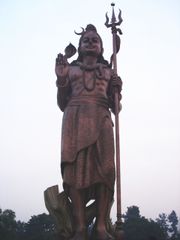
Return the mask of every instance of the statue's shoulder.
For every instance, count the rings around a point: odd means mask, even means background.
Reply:
[[[81,75],[81,70],[79,66],[77,65],[71,65],[70,63],[69,68],[69,73],[68,74],[70,78],[73,77],[73,79],[75,75],[77,77]]]
[[[112,70],[111,66],[106,64],[100,63],[100,68],[103,69],[110,74],[111,74]]]

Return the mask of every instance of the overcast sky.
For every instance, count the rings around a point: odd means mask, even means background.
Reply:
[[[109,60],[112,50],[112,40],[111,31],[104,26],[106,11],[111,16],[110,0],[78,0],[74,1],[64,0],[0,0],[0,82],[0,114],[1,118],[0,131],[0,208],[14,210],[18,219],[26,221],[33,215],[47,212],[44,204],[43,191],[48,187],[58,184],[61,192],[62,188],[60,169],[60,143],[62,114],[56,105],[56,92],[54,66],[56,55],[63,50],[71,41],[77,48],[79,37],[73,33],[90,23],[95,25],[104,42],[104,57]],[[174,209],[180,218],[180,93],[180,0],[122,0],[116,2],[116,15],[119,7],[122,11],[123,22],[121,28],[123,32],[121,39],[121,49],[118,55],[118,73],[123,81],[123,109],[120,115],[120,134],[122,170],[122,208],[124,213],[130,205],[138,205],[143,216],[154,219],[162,212],[169,214]],[[115,205],[112,212],[112,219],[115,220],[116,210]]]

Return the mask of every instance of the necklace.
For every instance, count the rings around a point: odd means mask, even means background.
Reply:
[[[83,82],[84,88],[88,91],[93,91],[95,89],[96,81],[95,71],[93,71],[92,81],[92,85],[90,87],[87,83],[86,85],[85,71],[85,69],[83,69],[83,70]]]
[[[82,71],[83,71],[83,82],[84,88],[88,91],[93,91],[95,87],[96,83],[96,78],[101,79],[105,78],[104,77],[104,72],[103,68],[107,67],[106,66],[102,64],[98,63],[90,65],[84,64],[80,62],[77,62],[77,63]],[[93,71],[92,86],[90,87],[86,84],[85,73],[85,71]]]

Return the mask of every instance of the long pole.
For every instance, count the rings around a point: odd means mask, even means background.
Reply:
[[[117,228],[120,228],[120,226],[122,222],[121,215],[122,215],[121,206],[121,183],[120,164],[120,139],[119,116],[119,96],[118,89],[116,89],[115,94],[115,130],[116,150],[116,181],[117,201],[117,223],[116,221]],[[113,50],[113,69],[115,74],[117,75],[117,41],[117,31],[119,31],[121,33],[120,29],[117,29],[116,26],[121,24],[122,21],[121,16],[121,11],[119,15],[119,20],[117,23],[116,20],[114,10],[114,5],[116,5],[112,3],[111,6],[113,7],[112,11],[112,15],[111,24],[108,23],[109,19],[106,13],[106,21],[105,25],[108,27],[111,27],[112,32]]]
[[[116,143],[116,170],[117,180],[116,184],[117,196],[117,221],[119,222],[123,221],[121,219],[122,212],[121,207],[121,183],[120,160],[120,136],[119,119],[119,113],[118,115],[119,108],[119,104],[118,93],[116,93],[115,96],[115,101],[116,105],[115,109],[116,113],[115,114],[115,125]]]
[[[116,149],[116,174],[117,178],[116,182],[117,200],[117,219],[118,223],[120,221],[121,223],[121,213],[122,215],[121,206],[121,182],[120,163],[120,136],[119,117],[119,101],[118,92],[116,89],[115,94],[115,131]],[[116,74],[117,74],[117,65],[116,50],[116,33],[113,33],[113,69]]]

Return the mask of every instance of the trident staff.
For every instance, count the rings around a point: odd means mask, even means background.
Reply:
[[[115,126],[116,146],[116,168],[117,180],[116,184],[117,188],[117,220],[116,225],[117,231],[121,229],[122,222],[121,215],[122,211],[121,210],[121,185],[120,166],[120,149],[119,124],[119,104],[118,91],[116,91],[115,94]],[[121,17],[121,10],[119,10],[118,21],[116,21],[115,13],[114,12],[114,8],[115,4],[113,3],[111,4],[112,8],[112,14],[111,23],[109,23],[109,19],[107,13],[106,14],[106,20],[105,24],[107,28],[111,27],[112,33],[113,47],[112,64],[115,74],[117,74],[117,54],[120,48],[120,38],[117,34],[117,33],[122,34],[121,30],[117,28],[122,22],[123,21]]]

